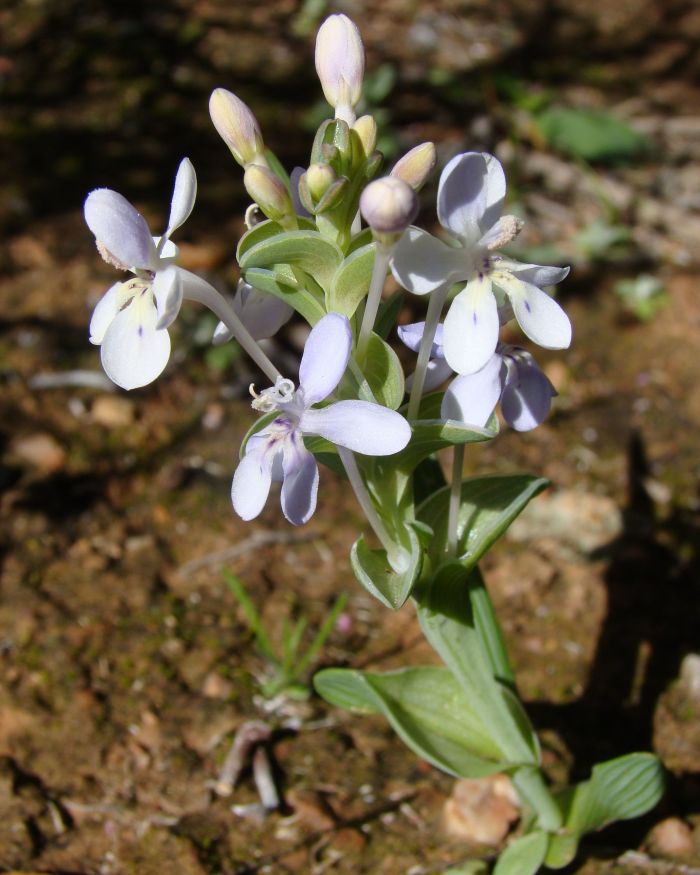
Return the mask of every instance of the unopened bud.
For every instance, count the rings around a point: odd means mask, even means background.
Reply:
[[[210,98],[209,107],[211,119],[218,132],[232,153],[235,160],[244,167],[252,163],[267,164],[264,154],[264,145],[261,132],[257,120],[247,105],[231,92],[222,88],[216,88]]]
[[[396,163],[390,172],[390,176],[404,180],[414,191],[418,191],[424,184],[436,163],[436,150],[433,142],[426,142],[413,148]]]
[[[336,175],[334,171],[328,164],[320,163],[312,163],[309,167],[306,173],[306,182],[310,194],[314,201],[319,201],[336,179]]]
[[[418,203],[416,195],[412,188],[402,180],[395,177],[388,176],[376,180],[367,185],[360,198],[360,212],[372,231],[379,235],[399,235],[412,223],[418,211]]]
[[[278,221],[294,213],[294,210],[289,192],[283,183],[269,168],[256,164],[249,164],[246,168],[244,176],[244,185],[251,198],[256,202],[264,214],[270,219]]]
[[[353,109],[360,99],[365,65],[365,56],[363,43],[357,26],[344,14],[336,14],[328,17],[321,26],[317,34],[315,54],[316,69],[327,101],[335,110],[335,116],[352,123],[355,117]]]
[[[377,138],[377,124],[374,118],[369,115],[364,115],[357,120],[352,127],[359,137],[362,145],[365,156],[369,156],[375,149]]]

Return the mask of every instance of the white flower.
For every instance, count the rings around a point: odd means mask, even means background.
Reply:
[[[494,254],[496,250],[511,241],[520,229],[520,222],[513,216],[501,216],[506,187],[504,172],[498,160],[489,154],[469,152],[458,155],[447,164],[440,178],[437,203],[439,222],[454,237],[456,246],[450,246],[416,227],[409,228],[394,251],[392,270],[398,282],[415,294],[425,294],[445,285],[466,281],[462,291],[454,298],[444,322],[443,341],[446,361],[457,373],[474,373],[484,367],[495,351],[501,322],[514,316],[525,334],[538,345],[551,349],[567,348],[571,340],[571,325],[564,311],[541,287],[558,283],[568,275],[568,268],[548,267],[522,263]]]
[[[180,163],[176,177],[167,229],[161,238],[152,237],[146,221],[122,195],[110,189],[96,189],[87,197],[84,208],[86,222],[96,238],[98,248],[104,259],[119,269],[133,272],[133,278],[113,285],[98,302],[90,322],[90,341],[101,346],[101,360],[106,373],[114,383],[126,389],[141,387],[153,381],[165,369],[170,353],[170,340],[167,329],[178,314],[186,287],[198,278],[176,266],[177,247],[170,241],[171,234],[186,221],[192,210],[196,195],[196,177],[191,162],[186,158]]]

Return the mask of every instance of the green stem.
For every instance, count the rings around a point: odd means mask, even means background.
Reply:
[[[374,326],[386,278],[387,270],[392,249],[376,241],[376,251],[369,290],[357,343],[357,358],[361,363],[364,359],[371,332]]]
[[[556,832],[562,825],[562,814],[561,810],[545,782],[541,770],[536,766],[522,766],[511,777],[522,801],[531,807],[536,814],[538,827],[550,832]]]
[[[448,513],[447,544],[447,552],[450,557],[456,557],[457,551],[459,510],[461,502],[461,492],[463,472],[464,454],[465,450],[463,444],[455,444],[453,450],[452,477],[450,491]]]
[[[440,317],[447,294],[450,286],[446,285],[434,290],[430,296],[423,335],[422,337],[408,405],[407,418],[410,421],[417,418],[431,351]]]

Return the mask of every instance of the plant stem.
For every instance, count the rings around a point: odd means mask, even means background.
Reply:
[[[541,771],[538,767],[534,766],[524,766],[516,770],[512,777],[513,782],[522,800],[526,802],[536,814],[538,825],[549,832],[554,832],[562,826],[562,813],[550,791],[546,785]]]
[[[393,569],[397,572],[403,570],[404,558],[401,551],[394,543],[376,510],[363,480],[353,453],[345,447],[337,446],[338,453],[356,497],[372,529],[385,550],[389,561]]]
[[[447,552],[450,557],[456,556],[457,550],[457,543],[459,511],[461,502],[461,491],[464,457],[464,444],[456,444],[453,448],[452,476],[449,500],[447,539]]]
[[[445,285],[434,290],[430,296],[423,335],[421,341],[407,412],[407,419],[411,421],[417,418],[424,385],[427,368],[434,339],[444,303],[450,286]]]
[[[243,349],[274,384],[281,374],[263,351],[244,325],[228,301],[212,286],[200,277],[186,270],[179,268],[187,281],[185,285],[185,297],[190,300],[196,301],[208,307],[233,333],[235,338]]]
[[[391,248],[377,241],[375,245],[375,256],[370,285],[357,343],[357,351],[356,355],[359,362],[363,362],[371,332],[374,326],[386,277],[387,270],[391,253]]]

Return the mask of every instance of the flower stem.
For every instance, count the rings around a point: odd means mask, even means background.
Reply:
[[[357,357],[359,361],[363,361],[371,332],[374,326],[386,277],[387,270],[391,253],[391,248],[379,242],[375,242],[376,252],[368,295],[357,343]]]
[[[249,332],[227,300],[212,286],[200,277],[186,270],[179,268],[186,282],[184,296],[188,299],[201,303],[207,307],[233,332],[235,338],[243,349],[274,384],[281,375],[280,373]]]
[[[404,564],[400,549],[394,543],[376,510],[363,480],[353,453],[345,447],[337,446],[338,453],[356,497],[370,525],[386,552],[390,563],[395,571],[401,571]]]
[[[434,290],[430,296],[423,335],[420,344],[416,368],[413,379],[406,418],[410,421],[417,418],[425,380],[426,373],[432,347],[443,306],[450,286],[446,285]]]
[[[461,501],[461,491],[464,456],[464,444],[456,444],[453,448],[453,455],[452,476],[449,499],[447,541],[447,552],[450,557],[456,556],[457,550],[457,535],[459,512]]]

